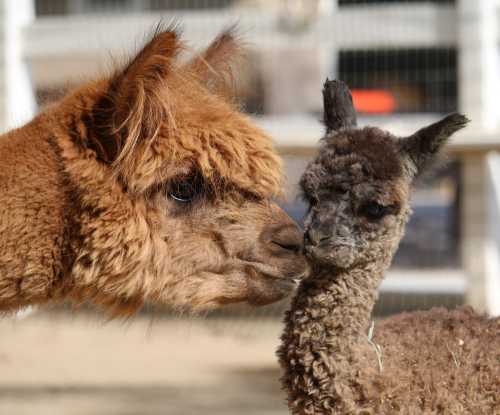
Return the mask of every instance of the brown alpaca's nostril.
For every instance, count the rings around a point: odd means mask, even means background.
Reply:
[[[275,241],[273,240],[272,242],[281,248],[285,250],[287,250],[292,251],[298,253],[301,249],[301,245],[296,244],[284,243],[278,242],[280,241]]]
[[[270,236],[269,241],[276,247],[282,250],[297,253],[301,252],[302,248],[302,234],[299,230],[297,226],[293,225],[286,225],[284,226],[279,226],[275,228],[270,232]]]

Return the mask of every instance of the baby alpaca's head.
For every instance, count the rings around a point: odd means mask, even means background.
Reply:
[[[465,126],[468,121],[463,115],[453,114],[407,137],[400,138],[374,127],[368,127],[360,129],[356,127],[356,115],[349,90],[346,85],[338,81],[326,81],[324,95],[326,133],[318,155],[308,166],[300,181],[303,193],[310,206],[306,220],[305,251],[312,260],[321,264],[338,268],[349,268],[382,258],[391,258],[396,250],[404,231],[404,227],[410,213],[409,202],[410,189],[415,178],[426,169],[452,134]]]

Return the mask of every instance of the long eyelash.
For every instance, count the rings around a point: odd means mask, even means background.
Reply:
[[[168,182],[171,186],[188,183],[194,188],[198,188],[201,189],[205,188],[206,184],[202,174],[195,170],[187,174],[184,174],[173,177]]]

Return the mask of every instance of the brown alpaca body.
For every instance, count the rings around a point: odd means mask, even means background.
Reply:
[[[130,314],[147,302],[193,309],[203,309],[244,301],[254,304],[265,304],[282,298],[294,286],[293,279],[305,273],[306,263],[301,253],[302,236],[295,224],[271,199],[281,191],[281,164],[271,145],[271,140],[225,99],[224,76],[239,46],[230,32],[222,33],[202,55],[182,65],[175,59],[183,47],[175,30],[158,31],[132,61],[110,77],[84,85],[46,110],[27,125],[0,138],[0,292],[0,311],[14,311],[22,306],[52,302],[94,303],[113,314]]]
[[[410,213],[409,198],[414,178],[427,167],[449,137],[466,124],[467,120],[459,114],[453,114],[409,137],[399,138],[375,128],[357,129],[355,113],[346,84],[326,81],[324,94],[327,134],[317,157],[308,165],[300,184],[311,208],[306,219],[305,248],[314,272],[302,282],[285,318],[285,326],[278,354],[284,373],[282,380],[291,412],[298,415],[359,414],[491,414],[500,412],[500,364],[500,319],[488,319],[468,309],[458,309],[454,311],[434,310],[401,315],[382,320],[371,329],[371,315],[381,281],[396,251]]]
[[[406,313],[385,319],[375,326],[374,340],[382,349],[383,370],[375,382],[368,372],[364,378],[371,378],[374,387],[365,391],[367,397],[376,398],[375,412],[382,413],[409,413],[475,414],[482,415],[500,413],[500,330],[500,318],[489,318],[476,314],[472,309],[465,307],[450,311],[443,309]],[[368,385],[367,381],[361,383]]]

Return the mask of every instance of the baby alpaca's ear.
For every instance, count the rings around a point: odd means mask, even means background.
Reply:
[[[420,174],[435,158],[450,136],[459,130],[465,127],[469,121],[463,114],[454,113],[435,123],[421,129],[411,136],[401,139],[401,149],[408,157],[411,163],[410,167],[416,176]]]
[[[323,91],[323,99],[324,111],[323,120],[326,127],[326,132],[327,134],[332,132],[339,131],[343,129],[356,128],[357,124],[357,114],[353,102],[351,93],[348,86],[343,81],[337,80],[333,80],[331,81],[327,78],[324,84]]]
[[[172,71],[175,57],[181,48],[177,32],[173,29],[162,30],[158,27],[151,39],[133,59],[121,70],[117,72],[111,80],[107,91],[94,107],[92,112],[93,124],[96,131],[95,136],[88,146],[95,151],[99,160],[107,164],[118,166],[120,162],[129,158],[137,144],[142,140],[154,139],[161,124],[168,120],[167,79]]]

